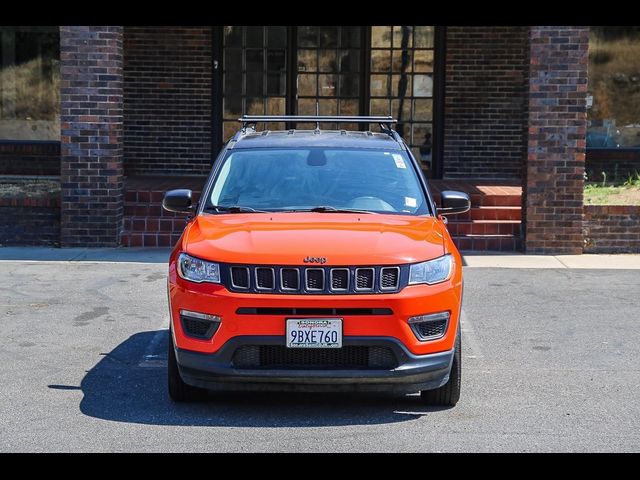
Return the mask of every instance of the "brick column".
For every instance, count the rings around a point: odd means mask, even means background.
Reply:
[[[118,246],[123,216],[123,157],[122,153],[123,121],[123,79],[122,26],[61,26],[60,31],[61,84],[61,181],[62,185],[61,222],[61,243],[62,247],[83,246]]]
[[[523,202],[525,234],[525,249],[526,253],[549,254],[581,254],[583,245],[582,220],[586,133],[586,105],[588,50],[588,27],[531,26],[529,35],[528,128],[528,150],[523,183]]]

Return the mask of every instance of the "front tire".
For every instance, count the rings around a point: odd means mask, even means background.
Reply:
[[[190,402],[203,399],[206,395],[206,391],[202,389],[186,384],[181,378],[177,363],[173,342],[173,336],[170,328],[169,334],[168,347],[168,366],[167,370],[168,374],[168,390],[170,398],[175,402]]]
[[[436,389],[430,390],[424,390],[420,392],[423,402],[432,406],[448,406],[452,407],[456,405],[460,398],[461,386],[461,332],[458,330],[453,361],[449,379],[446,384]]]

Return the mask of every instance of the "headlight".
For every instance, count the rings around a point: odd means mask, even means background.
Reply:
[[[219,264],[202,260],[197,258],[192,257],[184,253],[181,253],[178,258],[178,265],[177,270],[180,277],[187,280],[198,283],[206,282],[213,283],[220,283],[220,269]]]
[[[434,284],[442,282],[449,278],[453,269],[453,259],[452,255],[444,255],[444,256],[428,261],[411,265],[410,270],[409,285],[418,284]]]

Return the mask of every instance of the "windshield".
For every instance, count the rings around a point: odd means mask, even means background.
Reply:
[[[319,211],[354,210],[378,213],[421,215],[428,214],[429,210],[417,174],[405,152],[376,150],[319,148],[281,149],[261,149],[234,150],[226,156],[208,194],[204,208],[208,211],[228,212],[233,211],[302,211],[315,209]]]

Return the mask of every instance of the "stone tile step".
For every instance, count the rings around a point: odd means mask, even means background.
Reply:
[[[164,197],[165,191],[155,190],[148,191],[126,190],[124,199],[125,205],[161,205]],[[192,190],[192,198],[194,202],[198,201],[202,191]]]
[[[124,247],[173,247],[179,239],[182,232],[176,233],[153,233],[131,232],[124,231],[121,235],[121,245]]]
[[[454,223],[463,221],[478,220],[521,220],[521,208],[518,206],[483,206],[481,207],[472,207],[471,210],[462,214],[452,215],[448,217],[450,223]]]
[[[182,218],[178,217],[134,217],[124,217],[124,231],[130,232],[143,233],[181,233],[186,225],[186,217]]]
[[[521,228],[521,222],[518,220],[473,220],[469,221],[450,222],[447,226],[449,233],[453,236],[480,235],[512,235],[519,236]]]
[[[187,214],[168,212],[162,208],[161,203],[153,204],[125,203],[124,208],[124,217],[173,217],[179,218],[186,217]]]
[[[458,249],[465,251],[522,251],[522,238],[512,235],[467,235],[465,236],[456,236],[452,238]]]

